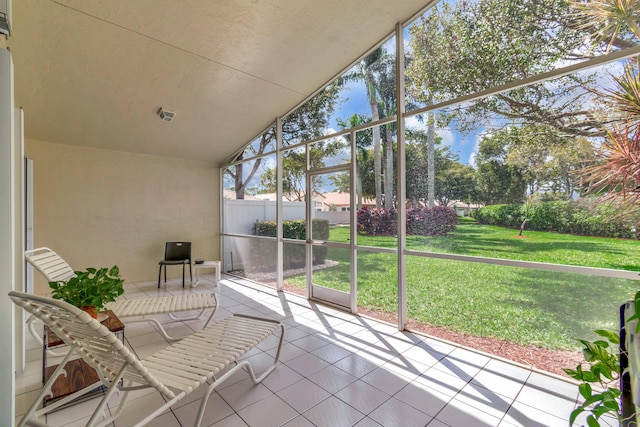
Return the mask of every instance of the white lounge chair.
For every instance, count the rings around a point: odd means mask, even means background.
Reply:
[[[42,321],[71,348],[24,416],[19,426],[45,426],[39,418],[85,393],[105,384],[107,388],[86,426],[105,426],[117,419],[126,407],[128,391],[154,387],[167,402],[145,415],[134,426],[143,426],[204,384],[208,390],[203,394],[194,426],[200,426],[208,398],[214,389],[239,369],[245,369],[256,384],[274,370],[279,359],[284,336],[284,326],[278,321],[238,315],[229,316],[202,330],[181,340],[142,360],[138,359],[109,329],[83,311],[63,301],[15,291],[8,293],[13,302]],[[63,367],[74,356],[79,356],[97,371],[100,381],[43,408],[37,409],[59,375],[63,374]],[[263,341],[280,330],[280,337],[273,364],[257,378],[250,362],[240,358]],[[105,405],[117,390],[124,393],[117,408],[105,414]],[[228,365],[236,365],[227,370]]]
[[[204,326],[208,325],[218,309],[218,302],[215,293],[200,293],[161,297],[154,297],[128,300],[123,299],[107,304],[106,308],[113,311],[120,319],[126,322],[149,322],[156,326],[165,339],[173,342],[184,337],[170,337],[158,319],[146,317],[164,314],[168,314],[173,321],[185,321],[198,319],[207,309],[213,309]],[[47,247],[43,247],[25,251],[25,259],[49,281],[65,281],[74,276],[74,271],[65,260],[60,257],[56,252]],[[41,341],[39,334],[35,331],[33,323],[30,318],[27,323],[30,331],[35,338]],[[176,312],[186,312],[189,311],[198,311],[194,315],[182,317],[176,316]]]

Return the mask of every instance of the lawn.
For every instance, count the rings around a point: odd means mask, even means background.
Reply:
[[[479,224],[465,219],[452,233],[446,236],[407,236],[407,250],[447,253],[562,264],[640,271],[640,243],[636,240],[581,236],[546,232],[529,231],[525,230],[522,237],[518,237],[519,230]],[[398,240],[394,237],[368,236],[358,235],[357,240],[358,245],[395,248]],[[349,229],[345,227],[331,227],[329,240],[347,243],[349,238]]]
[[[553,349],[579,349],[577,339],[594,337],[592,330],[600,328],[617,329],[617,307],[640,289],[638,281],[542,271],[520,268],[410,256],[407,260],[408,316],[414,319],[460,332],[481,336],[498,338],[521,344],[534,344]],[[639,241],[577,236],[545,232],[525,231],[524,238],[517,238],[518,230],[463,222],[450,236],[440,237],[408,236],[407,245],[410,250],[450,253],[640,271]],[[397,309],[397,274],[396,255],[358,251],[358,306],[395,313]],[[336,267],[314,272],[314,283],[348,292],[348,251],[329,248],[328,258],[340,262]],[[358,236],[358,245],[395,247],[395,237],[374,237]],[[349,229],[337,227],[331,230],[330,241],[346,241]],[[304,278],[286,278],[289,283],[304,287]]]

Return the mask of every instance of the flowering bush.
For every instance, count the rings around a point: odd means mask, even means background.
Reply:
[[[392,209],[388,210],[381,208],[363,208],[357,211],[358,231],[363,234],[368,235],[374,235],[379,236],[383,235],[392,236],[397,234],[397,209]]]
[[[432,208],[425,207],[423,208],[412,208],[407,211],[407,234],[416,235],[443,235],[454,230],[458,222],[458,216],[453,208],[442,206],[437,206]]]
[[[412,208],[407,210],[407,233],[414,235],[441,235],[454,230],[455,227],[458,223],[458,218],[454,209],[442,206],[431,208]],[[364,208],[357,211],[358,227],[358,231],[362,234],[374,236],[389,235],[397,235],[397,209],[392,209],[388,210],[380,208]]]

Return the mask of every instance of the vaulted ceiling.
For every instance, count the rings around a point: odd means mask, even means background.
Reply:
[[[280,116],[302,101],[394,30],[395,23],[407,21],[423,8],[429,0],[180,0],[13,0],[12,34],[7,43],[13,54],[15,75],[15,103],[25,109],[25,137],[52,142],[220,163]],[[160,107],[177,114],[172,122],[163,122],[156,113]]]

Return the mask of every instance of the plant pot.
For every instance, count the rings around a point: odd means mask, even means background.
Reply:
[[[78,307],[89,314],[95,319],[99,318],[98,317],[98,313],[96,307],[92,306],[81,306],[83,307]]]

